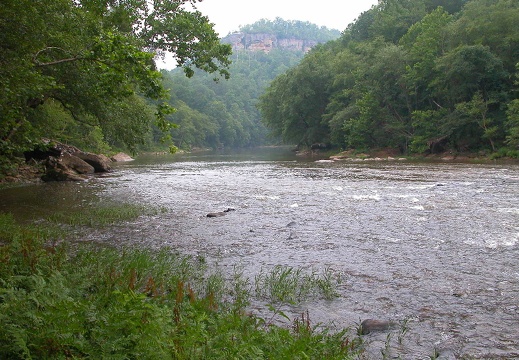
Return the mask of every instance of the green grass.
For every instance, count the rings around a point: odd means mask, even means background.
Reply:
[[[0,358],[17,359],[320,359],[353,359],[362,348],[360,338],[350,335],[347,330],[333,331],[324,326],[311,324],[308,313],[304,313],[286,326],[276,326],[257,316],[247,314],[247,308],[254,294],[277,301],[300,301],[306,296],[327,297],[335,280],[331,272],[305,274],[301,270],[279,267],[258,277],[258,284],[252,284],[236,269],[230,279],[217,271],[209,271],[204,259],[175,254],[170,248],[157,251],[138,249],[122,249],[76,244],[73,249],[66,247],[65,242],[55,246],[54,232],[35,226],[20,226],[8,214],[0,214]],[[90,225],[82,220],[74,220],[73,224]],[[113,218],[126,219],[128,212]]]
[[[122,222],[135,220],[140,216],[152,216],[167,211],[164,209],[159,209],[147,207],[141,205],[125,204],[113,204],[109,205],[86,207],[70,212],[57,212],[47,217],[47,221],[56,224],[61,224],[73,226],[81,226],[100,227],[112,225]]]
[[[310,298],[322,298],[330,300],[337,296],[336,286],[340,283],[340,277],[334,275],[332,271],[328,268],[320,274],[314,271],[309,273],[299,269],[287,266],[276,266],[269,271],[262,271],[255,279],[256,294],[261,297],[273,303],[283,303],[296,304],[301,302]]]

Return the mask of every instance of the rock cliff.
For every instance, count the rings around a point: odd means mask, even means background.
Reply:
[[[294,37],[284,38],[280,37],[274,34],[260,33],[248,34],[250,33],[233,33],[221,39],[223,43],[231,44],[233,51],[243,50],[256,51],[260,51],[268,53],[272,50],[277,48],[292,51],[301,51],[306,53],[319,42],[312,40],[308,40],[293,38]]]

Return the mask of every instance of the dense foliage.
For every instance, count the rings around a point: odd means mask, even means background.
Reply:
[[[448,150],[461,151],[500,151],[504,154],[517,155],[519,127],[517,81],[519,54],[519,2],[510,0],[461,0],[451,1],[429,0],[384,0],[363,14],[344,31],[340,39],[314,49],[298,65],[275,79],[261,98],[259,105],[265,124],[288,143],[307,145],[314,143],[326,143],[341,148],[362,150],[385,147],[397,148],[404,152],[422,153]]]
[[[163,119],[170,109],[162,100],[167,94],[161,83],[161,74],[155,68],[154,57],[170,51],[188,76],[192,75],[195,68],[227,77],[228,56],[232,53],[228,45],[221,44],[208,19],[195,9],[197,0],[158,0],[153,2],[140,0],[4,0],[0,9],[0,83],[2,90],[0,101],[0,152],[4,155],[15,154],[34,145],[42,136],[64,141],[74,140],[75,145],[95,150],[110,145],[133,149],[148,136],[151,123],[166,131],[169,124]]]
[[[214,82],[210,75],[198,71],[192,79],[187,79],[177,69],[164,74],[164,85],[170,89],[170,97],[169,104],[177,110],[168,116],[169,120],[179,126],[171,130],[171,135],[176,146],[183,149],[190,149],[194,147],[210,148],[233,147],[244,147],[262,145],[267,142],[267,131],[261,122],[259,112],[256,106],[257,100],[272,79],[298,63],[302,58],[304,54],[275,50],[268,54],[258,52],[238,51],[233,54],[230,69],[232,75],[229,80]]]
[[[320,27],[312,23],[294,20],[288,21],[278,17],[272,21],[265,19],[260,20],[252,24],[239,27],[239,32],[254,34],[257,33],[264,33],[276,35],[279,38],[311,39],[320,43],[337,39],[340,35],[340,31],[335,29],[329,29],[324,26]]]
[[[0,214],[0,359],[85,359],[89,358],[136,359],[353,359],[360,349],[361,341],[356,335],[348,335],[346,330],[332,331],[331,327],[312,325],[306,312],[287,326],[280,326],[251,314],[246,314],[247,306],[253,293],[251,284],[236,271],[231,281],[226,281],[222,274],[209,272],[203,259],[174,255],[171,250],[153,251],[138,249],[114,249],[97,246],[79,246],[71,253],[62,245],[51,244],[57,233],[48,227],[19,226],[10,215]],[[278,270],[260,277],[258,295],[272,301],[273,318],[286,318],[284,314],[273,307],[279,301],[301,301],[313,294],[326,296],[331,281],[317,274],[306,275],[288,268]],[[87,224],[80,219],[67,219],[64,213],[60,219],[66,223]],[[92,223],[97,228],[104,223],[108,208],[97,215],[103,217],[102,221]],[[112,218],[115,220],[125,213],[120,208]]]
[[[178,126],[170,132],[175,144],[179,148],[208,147],[212,148],[229,147],[245,147],[261,145],[275,140],[268,137],[268,133],[261,121],[259,112],[256,105],[259,97],[274,78],[298,64],[305,54],[301,51],[294,51],[280,48],[276,48],[268,53],[245,50],[236,50],[230,58],[232,62],[229,68],[231,76],[228,80],[215,82],[210,74],[198,71],[191,79],[186,79],[178,69],[164,73],[165,87],[171,90],[169,104],[177,110],[167,118]],[[304,23],[278,20],[274,21],[263,20],[242,29],[252,33],[263,30],[273,35],[279,27],[285,29],[286,33],[298,39],[317,41],[338,37],[334,31]]]

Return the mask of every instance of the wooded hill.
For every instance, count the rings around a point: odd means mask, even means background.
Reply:
[[[231,75],[228,80],[214,81],[214,76],[198,70],[193,77],[188,79],[179,69],[163,72],[165,88],[171,89],[169,103],[176,111],[168,116],[168,120],[179,125],[170,131],[175,146],[185,149],[196,147],[224,148],[257,146],[280,140],[269,138],[267,130],[261,121],[257,103],[260,96],[275,77],[284,73],[298,64],[305,55],[305,49],[294,45],[313,43],[315,45],[328,40],[338,38],[340,34],[337,30],[332,30],[301,21],[285,21],[279,18],[274,21],[261,20],[256,23],[242,27],[239,32],[230,35],[221,41],[231,43],[230,38],[237,36],[241,39],[254,38],[254,46],[247,46],[246,42],[241,49],[234,46],[229,71]]]
[[[365,12],[345,30],[340,38],[315,48],[297,65],[275,79],[261,98],[259,105],[263,121],[274,134],[283,138],[285,142],[304,145],[323,143],[339,148],[363,151],[376,148],[397,148],[403,153],[420,153],[450,151],[477,151],[519,157],[519,106],[518,93],[519,51],[519,2],[511,0],[381,0],[378,5]]]
[[[164,133],[170,135],[172,144],[182,148],[254,146],[281,140],[287,143],[305,145],[324,143],[337,148],[363,150],[385,147],[400,149],[402,153],[440,152],[445,150],[493,152],[498,155],[518,156],[519,134],[518,64],[519,58],[519,3],[515,0],[383,0],[362,14],[339,35],[336,31],[301,22],[263,21],[238,29],[241,33],[258,35],[270,31],[278,38],[322,42],[309,50],[304,46],[298,51],[263,46],[261,51],[232,50],[232,46],[221,42],[208,19],[196,10],[188,11],[181,6],[192,1],[159,0],[153,7],[141,0],[41,0],[5,0],[0,8],[0,172],[4,172],[23,151],[34,149],[43,137],[71,144],[88,151],[106,153],[117,149],[135,151],[161,146]],[[166,51],[173,53],[180,68],[160,73],[155,69],[154,58]]]

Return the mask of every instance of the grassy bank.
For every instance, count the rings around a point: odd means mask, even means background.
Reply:
[[[204,259],[176,255],[169,249],[154,251],[139,249],[117,249],[88,245],[75,245],[71,248],[56,238],[63,237],[61,223],[70,232],[70,226],[89,226],[111,217],[104,210],[84,218],[68,218],[63,214],[51,218],[42,226],[19,226],[9,214],[0,214],[0,358],[19,359],[53,359],[94,358],[129,359],[351,359],[361,350],[361,340],[345,330],[333,331],[328,327],[311,323],[307,312],[291,320],[280,309],[280,304],[300,302],[312,297],[329,298],[335,296],[333,274],[327,271],[307,273],[297,269],[281,267],[260,274],[252,282],[237,272],[231,277],[207,269]],[[267,319],[248,313],[248,306],[253,298],[261,298],[266,302],[272,316]],[[139,216],[132,211],[119,209],[113,212],[112,221]],[[287,326],[274,325],[275,316],[285,321]]]

